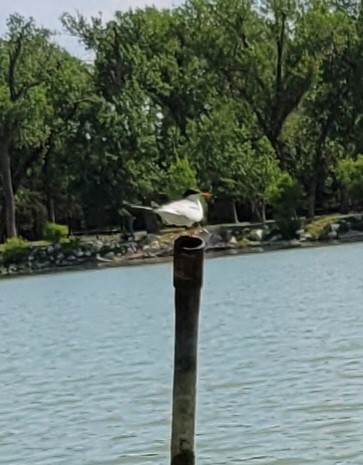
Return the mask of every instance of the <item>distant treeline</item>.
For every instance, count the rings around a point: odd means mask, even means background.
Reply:
[[[287,185],[298,194],[291,201],[295,210],[308,216],[333,209],[359,208],[363,197],[363,88],[363,11],[360,1],[240,0],[191,0],[173,10],[142,9],[116,13],[111,21],[64,14],[62,24],[67,31],[80,39],[94,57],[93,63],[84,63],[58,46],[53,35],[28,19],[15,14],[9,17],[7,32],[0,40],[0,240],[20,234],[30,239],[39,237],[45,221],[65,223],[78,230],[128,224],[127,203],[144,203],[178,197],[188,186],[211,190],[215,199],[233,198],[256,218],[263,219],[276,198],[276,191]]]

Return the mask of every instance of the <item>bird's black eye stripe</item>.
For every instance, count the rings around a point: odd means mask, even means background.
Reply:
[[[199,191],[198,190],[189,188],[189,189],[186,190],[183,195],[184,198],[194,194],[198,194],[201,192]]]

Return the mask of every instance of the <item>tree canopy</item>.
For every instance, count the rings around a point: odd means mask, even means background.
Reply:
[[[363,202],[360,170],[363,147],[363,11],[359,1],[321,0],[308,1],[288,0],[189,0],[177,8],[160,10],[149,8],[115,12],[111,21],[63,14],[62,25],[94,53],[93,63],[84,63],[57,45],[51,32],[36,25],[33,19],[14,14],[8,18],[6,34],[0,39],[0,235],[2,239],[19,235],[37,238],[46,221],[67,223],[72,229],[93,228],[122,224],[123,205],[132,202],[148,203],[161,198],[174,198],[192,184],[202,189],[211,189],[215,198],[233,198],[247,206],[261,219],[265,219],[267,207],[272,206],[271,193],[282,178],[302,189],[297,213],[313,216],[316,212],[347,208],[349,198],[353,207],[360,208]]]

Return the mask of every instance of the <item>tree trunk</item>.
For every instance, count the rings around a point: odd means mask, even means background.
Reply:
[[[315,216],[316,196],[318,181],[318,173],[315,172],[311,175],[309,184],[308,201],[308,217],[311,218]]]
[[[7,238],[17,237],[16,220],[16,210],[14,194],[12,182],[9,149],[9,141],[5,139],[0,145],[0,170],[2,178],[5,203],[5,222],[6,234]]]
[[[261,218],[263,223],[267,222],[266,221],[266,205],[264,201],[261,204]]]
[[[346,214],[349,212],[350,208],[350,201],[347,188],[345,187],[347,186],[342,186],[340,192],[340,211],[342,214]]]
[[[334,119],[334,112],[332,112],[326,121],[322,125],[321,132],[317,142],[315,153],[315,159],[313,164],[312,171],[309,183],[308,210],[308,217],[312,218],[315,214],[317,191],[319,181],[322,177],[325,169],[325,161],[323,152],[324,146]]]
[[[6,238],[5,223],[5,214],[4,209],[0,207],[0,243],[2,243],[4,242]],[[2,199],[3,201],[3,198]]]
[[[55,223],[55,211],[54,200],[51,194],[52,193],[47,192],[47,213],[48,221],[52,223]]]

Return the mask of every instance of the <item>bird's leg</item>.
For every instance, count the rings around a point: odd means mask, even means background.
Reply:
[[[197,237],[197,235],[193,224],[191,227],[190,225],[190,227],[186,229],[189,236],[192,237]]]
[[[196,229],[195,229],[197,225],[195,224],[191,226],[189,230],[189,236],[192,237],[198,237],[198,235]]]

